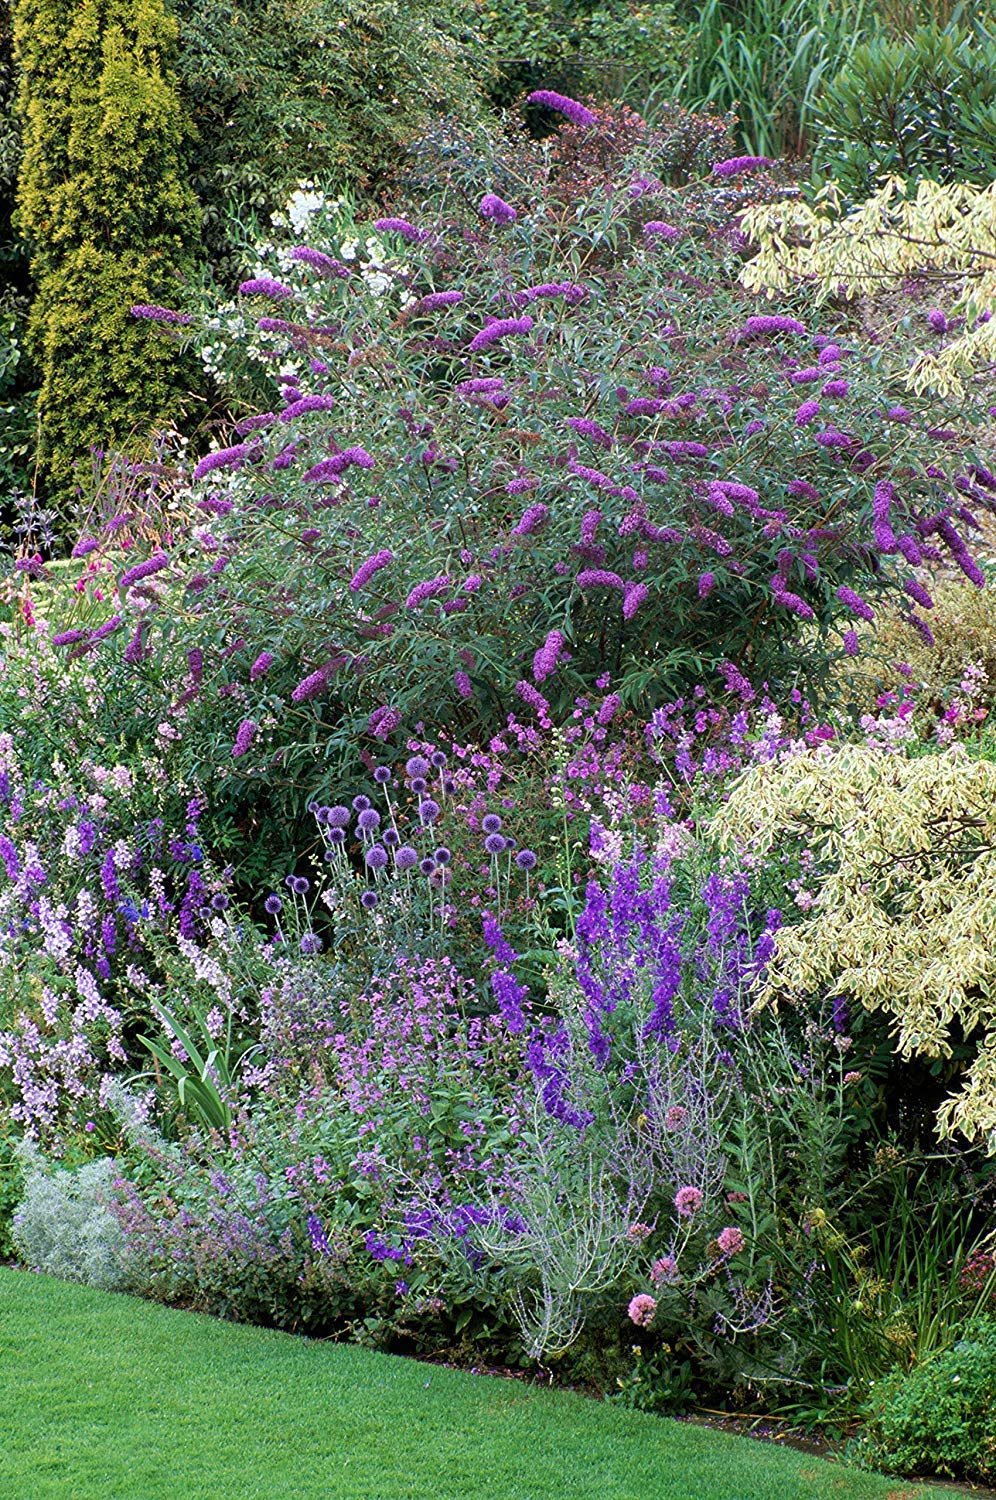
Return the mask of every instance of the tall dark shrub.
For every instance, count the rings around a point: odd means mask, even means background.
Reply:
[[[146,325],[129,316],[130,305],[175,298],[181,277],[191,268],[200,225],[196,200],[185,180],[184,150],[188,134],[172,74],[177,28],[159,0],[15,0],[14,52],[20,68],[19,101],[23,138],[16,223],[29,244],[36,291],[29,322],[29,342],[40,371],[38,465],[52,492],[65,500],[71,492],[74,461],[92,446],[140,444],[151,429],[176,419],[183,409],[184,373],[171,348],[150,337]]]

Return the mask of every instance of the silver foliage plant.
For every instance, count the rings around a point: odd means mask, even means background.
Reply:
[[[71,1170],[53,1166],[32,1143],[25,1141],[18,1150],[24,1176],[24,1196],[13,1217],[13,1238],[19,1256],[27,1266],[58,1278],[104,1290],[122,1290],[129,1284],[123,1260],[124,1236],[107,1205],[119,1170],[114,1160],[104,1157]]]

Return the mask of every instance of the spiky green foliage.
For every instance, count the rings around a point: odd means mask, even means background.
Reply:
[[[171,67],[178,29],[159,0],[18,0],[14,12],[14,47],[20,69],[19,102],[24,152],[18,186],[17,226],[30,245],[36,294],[29,322],[29,341],[40,371],[38,463],[56,495],[71,491],[73,462],[92,446],[130,443],[181,414],[184,387],[183,370],[174,353],[128,313],[130,305],[175,298],[178,280],[191,267],[200,224],[196,200],[186,183],[183,154],[187,133]]]

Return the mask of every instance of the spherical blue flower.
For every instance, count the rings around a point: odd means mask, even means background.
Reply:
[[[430,761],[433,768],[440,769],[444,767],[447,763],[447,756],[441,751],[436,751],[430,756]]]
[[[393,828],[389,828],[382,834],[382,842],[389,848],[395,849],[399,846],[401,841],[399,835]]]
[[[411,790],[418,795],[424,794],[428,789],[428,783],[424,777],[416,777],[411,782]]]
[[[316,954],[322,950],[322,941],[318,935],[312,932],[307,932],[300,938],[300,951],[306,955],[311,955]]]
[[[291,888],[296,895],[302,896],[306,894],[310,888],[310,884],[306,877],[300,876],[292,878]]]
[[[435,850],[434,855],[435,862],[440,865],[445,865],[449,864],[452,857],[450,850],[444,846]]]
[[[391,775],[390,769],[385,766],[380,766],[374,769],[373,776],[376,783],[383,785],[390,781]]]
[[[482,821],[482,827],[485,834],[493,834],[499,832],[502,827],[502,819],[496,814],[490,813],[485,815]]]
[[[526,849],[521,849],[515,858],[516,865],[523,871],[530,871],[536,867],[537,861],[537,856],[532,850]]]
[[[346,840],[346,832],[344,828],[340,827],[333,827],[329,829],[327,836],[328,842],[331,846],[342,846]]]
[[[267,897],[264,903],[264,907],[267,913],[271,915],[277,915],[282,909],[283,904],[280,897],[274,893]]]
[[[451,777],[445,777],[442,783],[442,790],[445,795],[454,795],[456,791],[456,781]]]
[[[327,822],[328,826],[342,828],[348,825],[350,818],[350,812],[348,808],[342,805],[337,805],[327,809]]]
[[[371,807],[367,807],[360,812],[357,821],[357,825],[360,830],[365,833],[370,833],[376,830],[379,826],[381,820],[380,815],[376,810]]]
[[[219,892],[212,897],[211,904],[213,909],[219,912],[224,912],[228,907],[230,903],[229,898],[226,894]]]
[[[361,812],[371,807],[370,799],[363,794],[360,794],[353,798],[352,805],[353,809],[357,812]]]
[[[419,816],[420,820],[423,825],[431,825],[439,817],[440,809],[437,803],[431,799],[426,799],[419,804]]]
[[[507,840],[499,833],[496,832],[489,835],[484,842],[484,848],[490,855],[495,856],[501,854],[507,848]]]
[[[423,756],[413,756],[406,763],[405,769],[407,774],[411,777],[422,777],[427,775],[430,769],[429,763]]]
[[[378,902],[378,898],[377,893],[371,890],[365,890],[361,896],[361,905],[366,909],[370,910],[377,906]]]
[[[377,870],[385,868],[388,862],[388,854],[386,849],[380,845],[373,845],[367,852],[365,856],[365,863],[370,869]]]
[[[418,858],[417,851],[410,846],[403,845],[395,850],[394,857],[395,863],[398,868],[402,870],[408,870],[414,867],[418,862]]]
[[[432,857],[426,856],[419,863],[419,868],[422,874],[428,876],[432,874],[436,867],[435,862]]]

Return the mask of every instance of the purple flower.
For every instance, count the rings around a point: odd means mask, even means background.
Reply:
[[[520,680],[516,685],[516,691],[519,697],[540,715],[545,717],[549,715],[550,706],[547,700],[527,680]]]
[[[293,293],[291,288],[272,278],[266,277],[248,279],[239,284],[239,293],[247,296],[260,295],[279,300],[291,297]]]
[[[293,702],[300,703],[308,701],[315,698],[328,689],[328,669],[323,667],[314,672],[298,683],[293,690],[291,696]]]
[[[564,114],[574,125],[584,128],[593,126],[597,123],[595,115],[583,105],[571,98],[549,90],[537,90],[528,95],[526,102],[544,107]]]
[[[342,278],[347,277],[351,274],[349,267],[322,252],[304,245],[293,248],[290,253],[293,260],[303,263],[326,274]]]
[[[496,832],[488,835],[484,841],[484,848],[489,855],[496,856],[504,852],[507,847],[507,839],[501,834]]]
[[[565,644],[563,634],[558,630],[554,629],[549,632],[542,647],[538,649],[534,655],[533,664],[533,673],[534,681],[538,684],[555,671]]]
[[[806,330],[803,324],[796,319],[782,315],[767,315],[749,316],[743,327],[732,336],[734,343],[781,333],[805,334]]]
[[[348,585],[351,592],[357,592],[363,589],[374,575],[393,561],[393,554],[390,550],[382,549],[366,560],[357,571]]]
[[[68,645],[73,645],[86,638],[87,632],[83,630],[74,629],[55,635],[52,639],[51,643],[54,647]]]
[[[820,352],[818,359],[819,365],[824,366],[837,363],[842,357],[842,351],[836,344],[828,343]]]
[[[288,423],[300,415],[313,411],[323,411],[332,409],[336,404],[333,396],[315,394],[302,397],[288,405],[280,414],[280,421]]]
[[[836,379],[827,382],[821,389],[820,396],[827,398],[838,398],[847,396],[850,388],[849,383],[846,379]]]
[[[769,158],[762,156],[739,156],[714,164],[712,168],[713,175],[723,178],[729,178],[747,172],[771,166],[772,162]]]
[[[630,621],[642,604],[649,596],[649,590],[644,583],[636,581],[629,581],[624,586],[624,596],[622,610],[623,620]]]
[[[415,586],[410,592],[405,601],[407,609],[416,609],[429,600],[448,590],[451,583],[449,575],[444,575],[433,579],[424,581]]]
[[[621,706],[621,699],[618,694],[612,693],[605,698],[598,711],[597,720],[599,725],[606,726],[611,723]]]
[[[388,863],[388,854],[386,849],[380,845],[374,845],[365,853],[365,862],[368,867],[376,871],[385,868]]]
[[[922,550],[916,539],[911,535],[903,535],[896,538],[896,547],[911,566],[919,566],[923,560]]]
[[[773,597],[777,603],[799,617],[807,620],[815,617],[813,609],[801,597],[786,589],[784,582],[780,575],[776,574],[770,579],[770,585]]]
[[[255,737],[257,730],[257,726],[251,719],[244,719],[239,727],[230,753],[233,758],[241,757],[248,751]]]
[[[947,331],[948,325],[948,321],[944,312],[939,309],[931,309],[926,315],[926,320],[930,327],[938,333],[942,334]]]
[[[522,849],[515,855],[515,863],[520,870],[527,872],[531,871],[536,867],[537,861],[537,856],[531,849]]]
[[[159,552],[126,572],[119,581],[119,587],[123,590],[147,577],[151,576],[167,567],[169,563],[169,559],[165,553]]]
[[[485,834],[489,834],[499,832],[503,826],[501,817],[493,813],[487,813],[482,820],[482,829]]]
[[[700,599],[706,599],[711,592],[715,584],[715,575],[709,571],[700,575],[698,582],[698,595]]]
[[[570,417],[565,420],[567,425],[580,435],[585,437],[602,447],[608,449],[613,446],[613,441],[610,435],[600,426],[592,420],[585,418]]]
[[[271,915],[277,915],[282,909],[283,903],[279,895],[273,893],[267,897],[264,903],[264,907],[267,913]]]
[[[459,383],[455,388],[457,393],[463,395],[492,395],[504,390],[504,381],[502,377],[475,377]]]
[[[248,452],[248,447],[245,443],[229,448],[218,450],[203,457],[196,465],[192,477],[194,482],[198,481],[209,473],[219,469],[238,468],[244,463]]]
[[[427,798],[419,803],[418,810],[419,820],[423,826],[429,826],[435,822],[439,817],[440,811],[439,805],[431,799]]]
[[[360,811],[357,821],[358,828],[364,833],[374,832],[379,826],[381,821],[380,814],[373,808],[368,806]]]
[[[926,589],[916,579],[907,579],[904,584],[904,588],[916,602],[926,609],[931,610],[934,606],[932,598]]]
[[[372,890],[365,890],[361,896],[361,904],[365,909],[370,910],[374,909],[378,904],[378,897],[376,892]]]
[[[841,585],[836,591],[836,597],[853,613],[868,621],[874,621],[874,612],[871,606],[855,592],[846,585]]]
[[[540,502],[527,508],[512,532],[513,535],[526,536],[541,528],[548,521],[550,513],[548,507]]]
[[[812,383],[823,378],[824,371],[817,367],[809,367],[792,373],[789,377],[790,382],[796,384]]]
[[[912,421],[912,415],[904,406],[899,405],[889,408],[886,414],[888,420],[897,422],[906,423]]]
[[[463,299],[463,293],[455,290],[437,292],[428,294],[420,299],[411,310],[413,312],[428,313],[459,304]]]
[[[647,240],[659,239],[669,243],[680,238],[680,230],[662,221],[650,221],[643,225],[643,236]]]
[[[470,342],[468,348],[470,352],[476,352],[505,337],[528,334],[535,325],[531,316],[526,315],[519,318],[497,319],[478,332]]]
[[[621,577],[617,573],[603,569],[584,569],[577,575],[576,582],[580,588],[597,587],[613,588],[622,591],[626,588]]]
[[[489,193],[482,198],[479,208],[480,216],[493,222],[503,224],[515,222],[517,218],[517,211],[497,195]]]
[[[454,673],[454,685],[460,697],[465,700],[470,699],[473,695],[473,687],[469,676],[464,670],[459,670]]]
[[[368,732],[383,743],[400,725],[402,721],[402,716],[399,710],[391,706],[383,705],[373,711],[369,717],[367,727]]]
[[[250,672],[250,681],[254,682],[268,671],[273,662],[274,658],[270,653],[262,651],[253,663]]]
[[[130,314],[136,318],[166,323],[187,325],[192,321],[190,315],[181,313],[170,309],[154,305],[138,304],[130,307]]]
[[[73,559],[79,559],[84,557],[99,547],[100,544],[98,540],[93,538],[81,538],[77,543],[73,549],[71,555]]]
[[[95,630],[90,633],[89,640],[92,643],[102,641],[119,629],[123,623],[123,617],[116,614]]]
[[[416,850],[410,846],[402,845],[394,851],[394,861],[397,867],[403,871],[413,868],[418,862],[418,855]]]
[[[833,429],[829,429],[817,434],[815,440],[820,446],[831,449],[848,447],[852,445],[853,439],[847,434]]]
[[[526,1021],[522,1006],[528,995],[528,988],[520,984],[508,970],[503,968],[495,971],[491,979],[492,990],[509,1032],[514,1035],[520,1035],[525,1029]]]
[[[846,654],[853,657],[859,655],[859,639],[855,630],[851,629],[844,632],[842,637],[844,648]]]
[[[385,217],[374,221],[374,228],[383,233],[393,233],[398,235],[407,242],[412,243],[420,242],[427,238],[426,232],[418,229],[407,220],[395,217]]]

